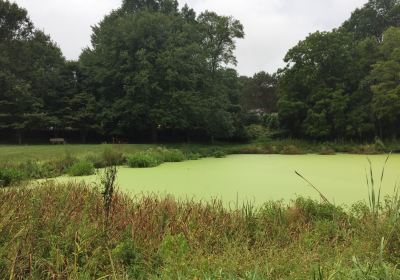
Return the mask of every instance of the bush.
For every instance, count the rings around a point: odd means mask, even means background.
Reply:
[[[143,273],[142,269],[143,265],[142,260],[142,256],[140,250],[137,248],[132,240],[127,239],[119,244],[113,249],[112,253],[115,259],[119,262],[125,267],[126,267],[129,275],[131,277],[134,279],[140,279]]]
[[[102,168],[106,167],[105,161],[103,159],[102,155],[96,154],[89,154],[84,157],[84,159],[87,161],[92,162],[95,168]]]
[[[376,137],[374,145],[376,150],[380,152],[384,152],[386,151],[386,147],[382,140],[381,141],[378,137],[377,139]]]
[[[159,249],[158,254],[165,264],[174,264],[179,266],[184,264],[185,259],[190,249],[188,242],[184,235],[181,233],[174,236],[169,234],[164,237],[160,245]]]
[[[0,187],[6,187],[18,182],[22,181],[26,176],[25,174],[16,168],[10,167],[2,167],[4,168],[0,168]]]
[[[74,164],[78,161],[76,157],[73,156],[67,151],[64,157],[60,159],[56,159],[48,162],[49,165],[52,166],[53,169],[56,175],[59,175],[67,173],[73,164]]]
[[[247,127],[246,128],[246,133],[249,140],[258,140],[262,139],[266,136],[267,132],[266,128],[265,127],[261,125],[254,124]]]
[[[367,144],[356,147],[351,151],[358,154],[378,154],[381,152],[376,148],[375,144]]]
[[[319,154],[324,155],[332,155],[336,154],[336,151],[335,150],[331,148],[326,146],[322,146],[320,150]]]
[[[193,152],[189,153],[186,155],[186,159],[191,160],[197,160],[203,157],[202,156],[202,155],[198,153],[191,153]]]
[[[295,155],[304,154],[304,152],[299,148],[294,145],[290,145],[283,147],[283,148],[281,152],[282,154],[291,155]]]
[[[155,156],[147,152],[142,152],[130,156],[128,157],[127,162],[128,166],[132,168],[146,168],[155,167],[161,164],[160,160]]]
[[[175,149],[168,149],[162,148],[156,150],[156,154],[157,152],[160,160],[160,161],[165,162],[181,162],[185,160],[186,158],[183,152],[179,150]]]
[[[217,150],[212,152],[212,156],[216,158],[221,158],[226,157],[227,153],[225,151],[221,150]]]
[[[104,162],[105,166],[119,165],[123,165],[126,161],[126,159],[123,153],[119,151],[115,150],[117,149],[106,148],[103,152],[102,154],[102,158]]]
[[[264,116],[263,121],[265,126],[271,130],[278,130],[280,126],[279,120],[279,116],[278,113],[272,113]]]
[[[40,163],[40,162],[30,160],[24,163],[23,163],[18,166],[19,170],[23,170],[27,178],[32,179],[37,179],[54,177],[58,175],[56,171],[55,173],[55,167],[53,166],[51,162]]]
[[[311,199],[302,198],[300,197],[294,202],[295,208],[298,212],[303,220],[307,222],[317,221],[321,221],[325,220],[332,221],[336,219],[340,219],[346,217],[346,215],[342,208],[328,203],[319,203]]]
[[[95,168],[92,162],[90,162],[86,160],[82,160],[72,164],[73,165],[69,168],[68,173],[69,175],[74,176],[86,176],[93,175],[95,172]]]

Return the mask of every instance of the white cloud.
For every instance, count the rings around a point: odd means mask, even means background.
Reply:
[[[310,33],[319,30],[330,30],[338,26],[349,17],[354,9],[363,5],[368,0],[179,0],[182,6],[185,2],[199,13],[205,10],[211,10],[224,15],[232,15],[243,23],[246,35],[245,39],[238,41],[236,54],[238,59],[238,71],[242,74],[251,75],[255,72],[262,70],[273,72],[283,65],[283,58],[287,50]],[[58,43],[67,58],[72,59],[77,59],[82,49],[90,44],[91,27],[100,21],[107,13],[120,6],[121,0],[13,0],[21,6],[27,9],[32,20],[36,26],[51,35],[52,39]]]

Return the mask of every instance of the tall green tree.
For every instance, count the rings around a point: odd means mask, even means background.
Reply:
[[[384,34],[382,43],[380,46],[381,59],[375,64],[373,66],[370,77],[373,83],[371,88],[374,93],[372,107],[373,105],[373,111],[378,123],[380,136],[390,136],[397,137],[400,127],[400,28],[391,27]]]
[[[360,118],[353,112],[369,109],[358,107],[364,103],[360,99],[359,91],[360,83],[366,73],[362,73],[363,65],[356,60],[359,55],[357,42],[353,40],[351,34],[341,31],[317,32],[312,34],[289,51],[285,58],[288,65],[280,74],[281,78],[279,92],[279,114],[281,122],[286,129],[295,136],[323,139],[353,137],[359,138],[371,132],[364,129],[372,127],[366,127],[360,124],[368,123],[369,119]]]
[[[239,23],[231,18],[219,17],[215,14],[205,20],[203,16],[196,18],[196,14],[186,6],[178,10],[176,1],[125,1],[122,8],[110,14],[97,26],[93,29],[92,43],[93,47],[84,51],[79,60],[83,74],[85,91],[93,93],[102,109],[100,117],[103,129],[109,135],[130,135],[133,131],[150,132],[155,141],[159,130],[178,130],[183,131],[200,130],[217,136],[214,129],[210,129],[210,119],[217,119],[208,113],[211,104],[221,111],[219,115],[224,120],[232,117],[228,111],[230,102],[228,89],[222,86],[219,77],[223,76],[225,64],[233,63],[234,36],[238,32],[231,29],[241,28]],[[212,47],[209,41],[210,37],[217,38],[219,43]],[[216,23],[218,28],[205,32],[205,28]],[[218,127],[222,130],[232,130],[228,124]],[[232,134],[219,131],[218,135],[228,135]]]
[[[241,103],[247,111],[252,110],[260,110],[264,113],[268,114],[277,112],[277,91],[278,79],[276,75],[272,75],[262,71],[260,72],[253,75],[255,76],[243,80],[243,87],[241,97]]]
[[[346,31],[351,32],[355,35],[355,39],[360,40],[370,37],[375,37],[378,41],[382,41],[382,36],[385,30],[391,26],[395,26],[400,27],[400,0],[370,0],[363,7],[354,11],[349,19],[342,26]]]
[[[6,129],[11,132],[15,132],[19,143],[22,143],[22,136],[24,132],[35,130],[46,130],[53,125],[61,125],[60,115],[57,115],[57,110],[62,110],[65,104],[61,104],[64,80],[60,74],[64,66],[65,61],[60,50],[56,44],[51,41],[50,37],[39,31],[35,30],[29,19],[26,11],[7,1],[0,1],[0,86],[0,129]]]

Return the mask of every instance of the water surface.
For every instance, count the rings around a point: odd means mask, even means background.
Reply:
[[[206,200],[213,198],[221,198],[225,203],[233,205],[238,201],[249,200],[259,204],[269,200],[283,200],[288,201],[299,196],[304,196],[319,199],[318,194],[294,173],[299,172],[316,186],[329,199],[337,204],[350,204],[367,198],[366,171],[369,167],[367,157],[371,159],[375,175],[375,180],[379,181],[381,172],[386,156],[382,155],[367,156],[363,155],[350,155],[340,154],[327,156],[317,155],[302,155],[296,156],[290,155],[234,155],[219,159],[209,158],[196,161],[189,161],[178,163],[167,163],[155,168],[143,169],[135,169],[120,167],[118,175],[118,185],[123,191],[135,193],[155,193],[163,195],[171,194],[177,198],[192,198]],[[400,183],[400,155],[392,155],[386,167],[383,185],[383,194],[392,194],[396,183]],[[95,181],[96,176],[89,176],[78,180]]]

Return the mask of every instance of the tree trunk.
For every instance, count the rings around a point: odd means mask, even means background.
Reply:
[[[84,144],[86,144],[87,138],[87,131],[85,130],[81,130],[81,142]]]
[[[17,130],[16,133],[16,139],[19,145],[23,144],[22,143],[22,134],[21,130]]]
[[[185,139],[187,144],[191,143],[190,142],[190,137],[189,132],[186,131],[185,134]]]
[[[154,127],[153,129],[152,127],[151,135],[152,141],[153,143],[157,143],[158,141],[158,132],[156,127]]]
[[[215,143],[215,139],[213,135],[212,134],[210,140],[212,145],[213,144]]]

